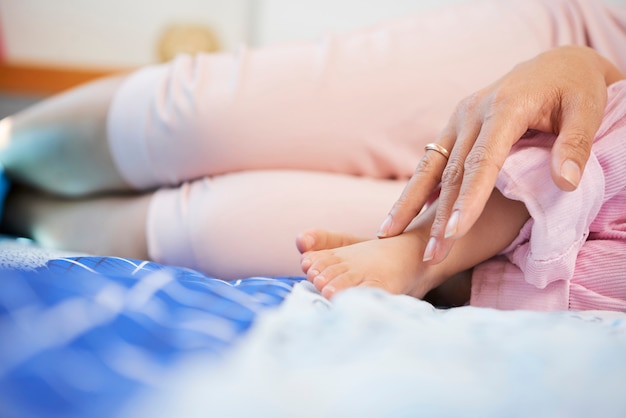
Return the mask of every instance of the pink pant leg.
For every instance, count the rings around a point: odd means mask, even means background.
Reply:
[[[254,169],[306,169],[346,173],[381,178],[406,178],[412,173],[426,143],[434,140],[459,100],[501,76],[516,64],[558,44],[595,44],[626,64],[623,57],[624,31],[600,2],[561,0],[484,0],[431,11],[363,30],[327,37],[319,42],[270,47],[256,50],[243,49],[237,54],[218,54],[180,57],[169,64],[145,69],[131,76],[119,92],[110,111],[109,126],[113,154],[122,174],[139,189],[175,184],[202,176]]]
[[[378,180],[336,174],[299,171],[266,171],[238,173],[197,180],[173,189],[160,189],[152,200],[148,218],[148,251],[151,259],[164,263],[190,267],[222,279],[235,279],[257,275],[301,275],[299,254],[294,243],[298,233],[308,228],[319,227],[351,233],[358,236],[373,238],[380,220],[404,187],[404,181]]]

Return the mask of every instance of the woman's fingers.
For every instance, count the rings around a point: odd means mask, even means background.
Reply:
[[[498,112],[483,124],[476,122],[474,128],[467,131],[465,135],[458,138],[450,161],[444,172],[437,212],[430,234],[436,241],[436,252],[432,255],[425,253],[424,259],[433,263],[438,263],[446,257],[455,240],[466,234],[479,217],[494,188],[498,174],[514,142],[511,138],[518,138],[524,133],[520,125],[513,125],[505,116],[508,112]]]
[[[484,99],[490,106],[476,109],[473,114],[478,120],[465,116],[463,123],[471,122],[480,126],[480,133],[470,131],[467,136],[457,138],[453,155],[443,174],[438,208],[431,234],[436,240],[435,253],[431,254],[426,253],[424,258],[436,264],[445,258],[455,240],[465,235],[478,219],[495,185],[497,177],[513,145],[528,129],[535,113],[540,115],[542,107],[549,101],[544,95],[538,94],[520,101],[521,94],[514,94],[507,90],[498,92],[499,96]],[[547,131],[546,121],[560,133],[553,147],[553,179],[560,188],[566,191],[576,189],[588,158],[595,134],[602,120],[606,98],[606,88],[601,84],[582,93],[572,89],[553,99],[551,117],[535,117],[543,122],[535,126]]]
[[[585,97],[563,98],[562,109],[560,116],[560,131],[557,137],[552,151],[551,172],[553,180],[559,188],[565,191],[571,191],[577,188],[591,151],[594,138],[603,118],[604,110],[602,104],[606,103],[606,89],[599,88],[595,90],[600,96],[592,96],[591,92]]]
[[[404,230],[419,213],[432,196],[433,191],[438,185],[441,179],[442,173],[448,160],[442,155],[434,151],[431,151],[424,154],[411,178],[408,182],[400,196],[381,225],[377,234],[379,238],[395,236],[403,232]],[[442,142],[453,144],[454,140]]]
[[[552,153],[552,165],[551,169],[552,179],[559,188],[565,191],[570,191],[575,190],[578,186],[587,161],[588,160],[594,136],[587,132],[576,129],[563,131],[556,141]]]

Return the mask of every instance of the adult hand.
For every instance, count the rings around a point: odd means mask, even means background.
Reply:
[[[501,79],[463,100],[457,107],[436,143],[450,151],[449,159],[438,152],[427,151],[399,199],[394,205],[379,232],[380,238],[397,235],[402,232],[419,212],[440,182],[441,188],[437,213],[431,231],[431,237],[424,254],[424,260],[436,263],[444,259],[455,240],[464,235],[478,219],[495,184],[497,176],[513,144],[526,133],[535,130],[555,133],[557,137],[552,150],[551,172],[553,180],[561,190],[570,191],[577,187],[589,156],[592,143],[602,119],[607,99],[607,85],[625,77],[614,65],[590,48],[579,46],[567,46],[553,49],[518,65]]]

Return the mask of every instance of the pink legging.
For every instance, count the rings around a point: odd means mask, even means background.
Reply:
[[[459,100],[508,72],[514,65],[552,47],[565,44],[589,44],[624,69],[626,65],[624,11],[586,0],[486,0],[435,10],[351,33],[329,36],[316,43],[294,44],[228,54],[182,56],[169,63],[145,68],[130,76],[117,93],[109,113],[109,140],[115,162],[125,179],[139,190],[158,189],[151,202],[147,222],[149,255],[156,261],[191,267],[225,279],[259,275],[299,275],[299,258],[293,241],[298,232],[311,227],[324,227],[371,238],[421,158],[425,144],[434,141]]]

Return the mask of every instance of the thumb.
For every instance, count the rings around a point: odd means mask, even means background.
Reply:
[[[557,121],[552,126],[558,126],[558,135],[552,149],[551,171],[553,180],[559,188],[565,191],[571,191],[577,188],[590,155],[593,141],[603,119],[608,93],[604,80],[590,80],[586,88],[566,92],[560,99],[560,110]]]
[[[589,136],[584,137],[568,135],[559,135],[553,149],[552,168],[552,177],[554,182],[561,190],[568,191],[573,191],[578,187],[587,161],[589,157],[593,137]]]
[[[565,191],[573,191],[578,187],[587,162],[589,158],[593,141],[602,119],[602,113],[592,112],[582,115],[580,111],[570,113],[569,117],[564,118],[560,131],[553,146],[551,166],[551,171],[553,180],[559,188]]]

